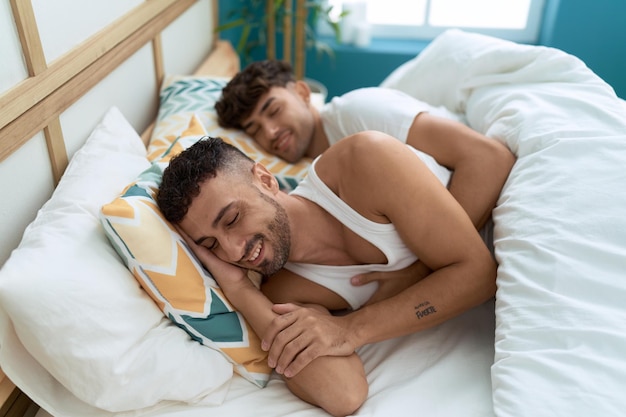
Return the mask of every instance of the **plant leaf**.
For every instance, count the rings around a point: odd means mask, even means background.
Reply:
[[[238,27],[243,25],[247,22],[242,18],[237,19],[218,26],[214,29],[214,32],[221,32],[230,29]]]

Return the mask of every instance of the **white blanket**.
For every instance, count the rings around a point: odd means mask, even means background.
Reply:
[[[495,362],[492,369],[494,411],[497,416],[623,416],[626,409],[626,194],[626,112],[624,104],[610,87],[575,57],[551,48],[516,44],[484,36],[451,30],[437,38],[417,57],[396,70],[381,85],[402,90],[422,100],[464,114],[470,126],[506,144],[518,157],[493,214],[495,225],[495,250],[499,265],[497,282]]]

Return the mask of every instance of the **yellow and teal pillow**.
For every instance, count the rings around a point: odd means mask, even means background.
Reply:
[[[183,145],[174,147],[161,159],[156,161],[125,189],[119,197],[101,209],[101,219],[106,235],[128,268],[143,288],[170,320],[183,329],[195,340],[208,347],[220,351],[233,364],[235,371],[248,380],[261,387],[266,385],[272,370],[267,366],[267,354],[260,347],[260,340],[240,313],[233,309],[213,278],[193,254],[183,239],[163,216],[158,208],[155,197],[163,172],[171,156],[183,149]],[[207,134],[194,118],[185,132],[179,137],[178,144],[193,143]]]

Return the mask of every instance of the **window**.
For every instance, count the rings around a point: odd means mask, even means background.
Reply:
[[[343,10],[349,11],[342,24],[347,28],[346,37],[357,25],[362,31],[364,24],[373,38],[431,39],[449,28],[457,28],[486,34],[524,43],[535,43],[538,39],[544,3],[545,0],[327,0],[328,4],[334,6],[333,12],[337,15]],[[348,43],[352,40],[347,38]]]

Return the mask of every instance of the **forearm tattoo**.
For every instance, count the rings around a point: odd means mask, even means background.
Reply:
[[[437,312],[435,306],[431,305],[431,303],[427,301],[421,303],[415,307],[415,314],[418,319],[421,319],[429,315],[433,314]]]

